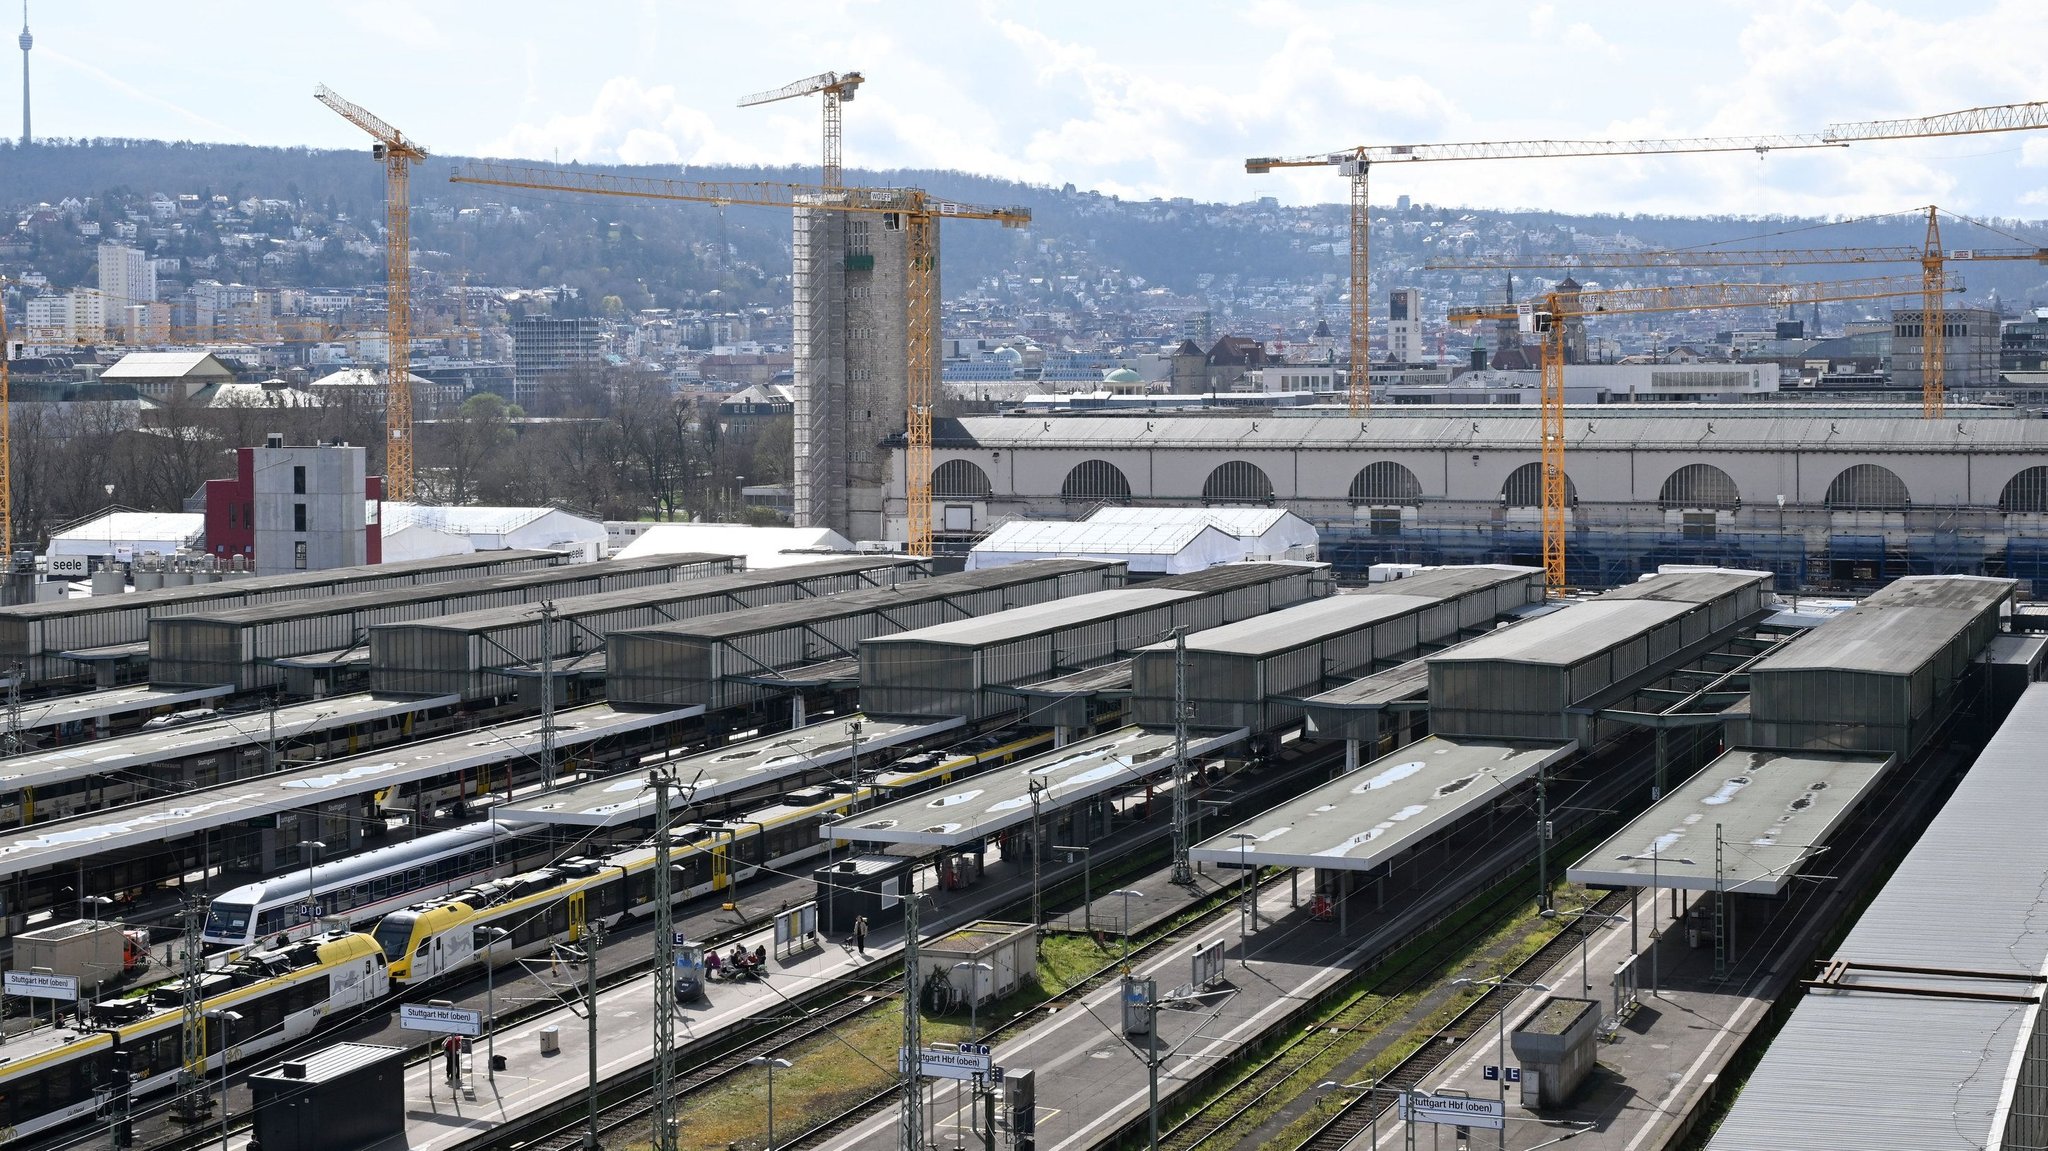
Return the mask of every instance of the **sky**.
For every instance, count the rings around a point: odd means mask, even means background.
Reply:
[[[742,109],[737,98],[824,71],[861,71],[867,81],[844,111],[847,167],[939,167],[1135,197],[1336,202],[1345,186],[1328,168],[1248,176],[1246,156],[1322,153],[1358,144],[1815,132],[1830,124],[2048,99],[2037,58],[2048,37],[2048,4],[2038,0],[1581,0],[1577,3],[1127,0],[775,2],[456,0],[194,0],[181,6],[135,0],[29,0],[36,136],[182,139],[330,148],[363,148],[366,138],[310,97],[323,82],[437,152],[607,164],[816,163],[821,148],[817,97]],[[2048,218],[2048,131],[1866,145],[1812,153],[1390,165],[1373,169],[1374,201],[1624,213],[1870,215],[1935,203],[1967,216]],[[0,124],[18,132],[19,53],[0,72]]]

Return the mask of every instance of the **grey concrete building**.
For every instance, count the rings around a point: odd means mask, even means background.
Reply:
[[[1995,387],[2000,381],[2001,319],[1995,311],[1978,308],[1953,308],[1944,310],[1944,339],[1945,387],[1950,390]],[[1891,387],[1918,391],[1923,389],[1926,365],[1924,312],[1920,309],[1894,309],[1890,357]]]
[[[513,401],[533,414],[544,406],[546,380],[570,371],[598,363],[601,349],[602,325],[597,319],[542,316],[526,316],[516,320],[511,324],[514,347]]]
[[[2048,592],[2048,423],[1979,409],[1930,422],[1908,407],[1751,404],[1721,406],[1574,406],[1567,420],[1568,556],[1572,581],[1591,587],[1623,583],[1663,563],[1704,563],[1775,571],[1782,587],[1873,586],[1905,574],[2015,575]],[[1540,554],[1540,454],[1536,413],[1501,415],[1502,408],[1435,408],[1353,418],[1315,410],[1237,414],[972,418],[938,423],[933,464],[988,493],[974,504],[976,521],[1079,518],[1099,504],[1273,506],[1292,511],[1319,528],[1321,558],[1354,576],[1374,562],[1533,563]]]
[[[886,487],[901,483],[893,447],[901,444],[906,427],[909,326],[907,291],[909,251],[905,217],[891,213],[857,213],[797,209],[794,226],[793,301],[795,515],[798,525],[827,527],[853,539],[880,539],[893,534],[884,508]],[[934,229],[933,301],[941,298],[937,264],[938,230]],[[940,348],[931,348],[933,380],[938,380]],[[900,525],[905,515],[899,498],[892,519]]]

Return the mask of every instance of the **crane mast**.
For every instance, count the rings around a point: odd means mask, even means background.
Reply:
[[[827,188],[842,187],[841,144],[842,103],[852,101],[865,76],[858,72],[837,73],[827,72],[777,88],[741,98],[738,107],[747,107],[815,94],[822,95],[823,138],[822,185]]]
[[[386,498],[399,502],[414,499],[413,404],[410,385],[409,356],[411,328],[409,189],[411,166],[427,157],[426,149],[406,139],[402,132],[322,84],[316,88],[315,98],[372,137],[372,155],[386,166],[387,339],[387,374],[385,392],[387,427],[386,462]]]

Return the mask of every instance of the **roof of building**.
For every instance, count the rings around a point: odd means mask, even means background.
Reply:
[[[1195,547],[1206,533],[1218,537],[1206,547],[1226,547],[1234,535],[1199,519],[1176,519],[1169,516],[1155,522],[1014,520],[1001,524],[974,545],[973,551],[980,554],[1021,553],[1057,555],[1138,556],[1173,556]]]
[[[289,387],[271,387],[264,384],[223,381],[208,386],[199,393],[197,398],[208,408],[223,408],[236,407],[276,409],[317,407],[322,405],[321,397]]]
[[[232,371],[212,354],[204,352],[131,352],[100,373],[100,380],[142,380],[183,379],[198,381],[232,378]]]
[[[1754,665],[1754,672],[1825,670],[1911,675],[1985,612],[2014,594],[2015,581],[1992,577],[1936,576],[1900,578],[1851,609],[1779,648]]]
[[[204,513],[117,511],[105,513],[85,522],[73,525],[50,535],[51,542],[68,541],[107,543],[184,540],[204,530]]]
[[[913,843],[956,847],[1031,821],[1035,807],[1054,812],[1105,792],[1127,789],[1174,767],[1175,738],[1172,732],[1151,733],[1137,727],[1128,727],[1077,741],[1055,751],[1036,756],[855,815],[821,828],[822,837],[866,843]],[[1245,737],[1245,729],[1219,735],[1190,736],[1186,747],[1189,760],[1210,754]]]
[[[1834,954],[1852,964],[1837,989],[1805,995],[1769,1046],[1709,1144],[1710,1151],[1964,1151],[2004,1145],[2015,1080],[2039,1081],[2021,1065],[2040,1011],[2038,978],[2048,963],[2048,919],[2042,913],[2041,877],[2048,874],[2048,790],[2040,786],[2040,749],[2048,743],[2048,686],[2031,686]],[[1856,972],[1854,963],[1915,967],[1950,973]]]
[[[1195,598],[1196,592],[1145,587],[1133,587],[1092,592],[885,636],[864,639],[862,647],[902,644],[933,644],[977,647],[1057,632],[1098,622],[1114,620],[1143,610]]]
[[[455,535],[499,535],[515,531],[551,515],[558,515],[589,523],[599,539],[604,535],[601,524],[552,507],[507,507],[432,505],[388,501],[383,506],[381,525],[386,532],[417,526]]]
[[[1506,416],[1495,411],[1382,413],[1378,408],[1369,419],[1316,413],[1173,414],[1148,411],[1131,416],[975,417],[934,421],[935,444],[942,448],[1064,448],[1099,451],[1141,451],[1162,448],[1257,451],[1330,450],[1538,450],[1541,423],[1534,412]],[[1935,421],[1907,415],[1800,414],[1762,403],[1748,409],[1717,407],[1709,414],[1640,414],[1642,409],[1615,405],[1574,406],[1566,424],[1567,450],[1783,451],[1796,449],[1885,454],[1916,451],[1954,451],[1961,442],[1979,451],[2048,452],[2048,421],[1977,412]]]
[[[1234,863],[1243,854],[1262,864],[1317,868],[1366,870],[1395,857],[1473,809],[1498,800],[1503,793],[1576,750],[1576,743],[1491,742],[1461,741],[1431,735],[1264,812],[1193,847],[1189,858],[1209,862]]]
[[[311,382],[308,386],[315,389],[332,388],[382,389],[384,385],[383,373],[370,368],[347,368],[336,371]],[[408,372],[409,381],[415,388],[426,389],[435,386],[433,382],[415,373]]]
[[[1190,634],[1184,639],[1187,651],[1264,657],[1350,633],[1383,621],[1422,610],[1443,601],[1435,595],[1352,594],[1333,596],[1296,605]],[[1173,651],[1175,644],[1166,642],[1139,649],[1143,652]]]
[[[1894,762],[1888,756],[1769,751],[1731,748],[1567,870],[1569,881],[1596,885],[1647,886],[1655,869],[1657,886],[1695,890],[1737,892],[1776,894],[1789,884]],[[1719,830],[1722,862],[1717,881],[1715,834]]]
[[[1291,520],[1298,521],[1301,528],[1313,535],[1314,526],[1284,508],[1248,507],[1143,507],[1105,506],[1092,513],[1084,523],[1149,524],[1208,524],[1240,539],[1258,537]]]
[[[1610,650],[1663,623],[1692,611],[1692,605],[1649,600],[1599,600],[1574,605],[1566,610],[1517,623],[1430,657],[1432,663],[1505,662],[1565,668]]]
[[[621,558],[707,550],[742,556],[749,570],[805,563],[853,550],[848,538],[824,527],[762,527],[725,523],[662,523],[648,528],[616,554]]]
[[[857,751],[863,755],[922,740],[960,726],[964,721],[956,717],[933,721],[898,722],[854,714],[692,755],[676,757],[663,765],[680,784],[677,806],[700,804],[719,797],[849,762]],[[610,826],[652,816],[655,802],[645,774],[636,770],[502,804],[495,813],[501,818],[593,826]],[[857,746],[848,729],[850,720],[862,724]]]

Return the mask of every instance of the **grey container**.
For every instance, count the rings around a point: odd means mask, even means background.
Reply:
[[[251,1151],[359,1151],[383,1140],[403,1136],[405,1128],[404,1071],[405,1048],[345,1042],[249,1076],[254,1127]]]

